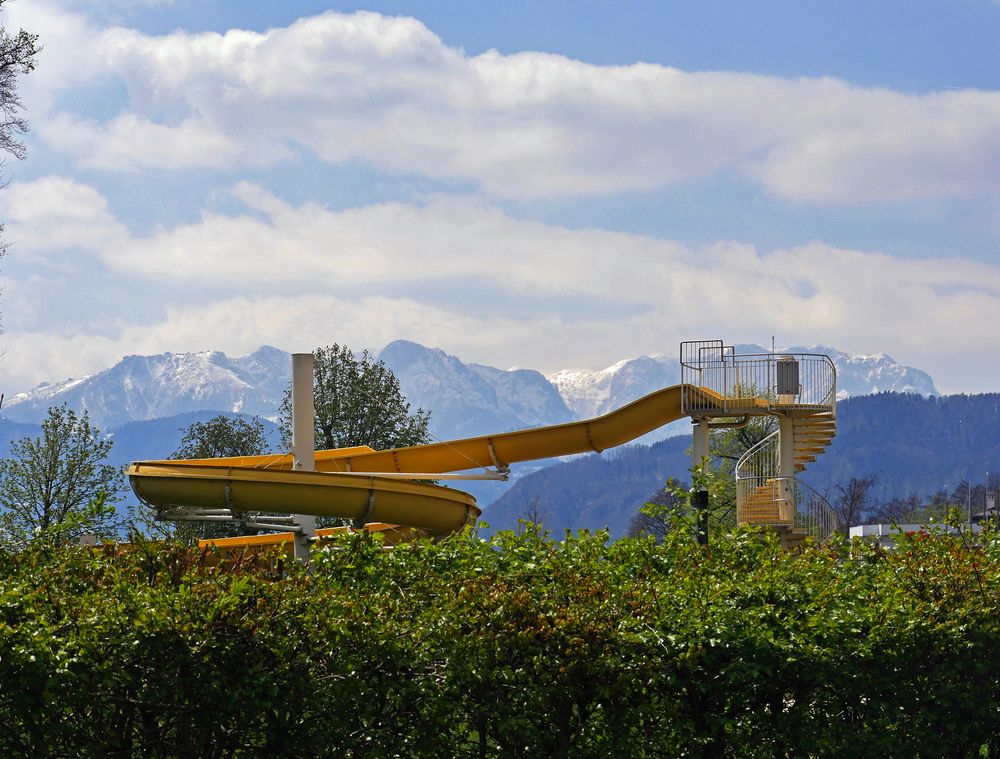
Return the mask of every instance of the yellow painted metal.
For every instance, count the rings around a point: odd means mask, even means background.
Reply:
[[[255,550],[265,550],[281,546],[289,558],[293,557],[294,534],[290,532],[280,532],[246,536],[198,540],[198,548],[203,549],[215,547],[224,551]],[[370,533],[378,532],[382,535],[385,545],[395,545],[412,539],[414,531],[410,528],[382,523],[368,523],[361,530]],[[350,527],[336,527],[316,529],[315,538],[319,541],[352,531]]]
[[[682,387],[678,385],[657,391],[601,417],[564,424],[394,449],[375,451],[366,446],[315,451],[316,470],[324,472],[412,472],[445,473],[592,451],[600,451],[623,444],[681,417],[680,402]],[[149,462],[176,465],[221,465],[276,470],[291,470],[291,456],[286,454],[213,459]],[[703,396],[709,404],[722,399],[713,392],[691,387],[687,392]]]
[[[589,420],[472,438],[375,452],[367,447],[316,451],[316,472],[292,471],[290,455],[136,462],[127,470],[134,491],[147,502],[162,507],[187,507],[312,514],[408,526],[439,534],[457,530],[480,514],[472,496],[454,489],[410,481],[366,476],[357,473],[397,472],[444,473],[606,449],[621,445],[681,417],[682,386],[673,386],[651,394],[606,415]],[[688,395],[700,396],[701,408],[708,408],[722,400],[715,392],[687,386]]]
[[[472,496],[459,490],[423,483],[356,475],[301,471],[280,471],[179,462],[137,462],[128,469],[131,484],[138,496],[149,503],[163,507],[231,508],[243,512],[259,511],[308,514],[404,525],[439,534],[455,531],[476,518],[480,512]]]

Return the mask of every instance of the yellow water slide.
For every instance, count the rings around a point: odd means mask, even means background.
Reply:
[[[141,499],[160,508],[188,507],[321,515],[350,519],[359,524],[381,522],[421,529],[437,535],[455,531],[476,519],[480,512],[472,495],[451,488],[377,475],[384,473],[430,475],[488,467],[505,467],[513,463],[606,449],[626,443],[682,417],[682,395],[698,399],[697,408],[708,409],[722,398],[709,390],[688,385],[677,385],[653,393],[603,416],[584,421],[382,451],[364,447],[315,451],[315,472],[293,471],[291,455],[136,462],[127,470],[132,488]]]

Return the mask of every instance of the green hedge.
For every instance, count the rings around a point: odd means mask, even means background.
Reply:
[[[359,534],[316,554],[308,571],[279,558],[243,560],[213,569],[204,556],[179,546],[150,544],[115,553],[39,546],[0,559],[0,756],[359,756],[449,757],[996,756],[1000,721],[1000,540],[989,534],[976,549],[947,536],[912,536],[891,553],[848,543],[789,555],[769,541],[742,532],[701,549],[678,532],[661,543],[583,535],[556,543],[530,530],[484,541],[469,535],[382,551],[377,540]]]

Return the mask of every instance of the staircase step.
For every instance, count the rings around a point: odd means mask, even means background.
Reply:
[[[739,516],[739,522],[746,524],[775,524],[780,523],[779,513],[776,509],[768,512],[742,512]]]

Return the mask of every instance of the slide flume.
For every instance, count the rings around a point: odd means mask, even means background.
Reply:
[[[439,534],[454,531],[475,520],[480,512],[472,496],[456,489],[376,476],[380,473],[434,474],[497,466],[504,467],[514,463],[606,449],[626,443],[682,417],[682,393],[699,396],[697,409],[722,399],[710,391],[688,385],[679,385],[659,390],[601,417],[570,423],[381,451],[361,447],[315,451],[316,472],[292,471],[292,457],[284,455],[136,462],[127,470],[132,488],[140,498],[158,507],[230,508],[241,511],[263,511],[322,515],[353,519],[356,523],[383,522],[408,526]]]

